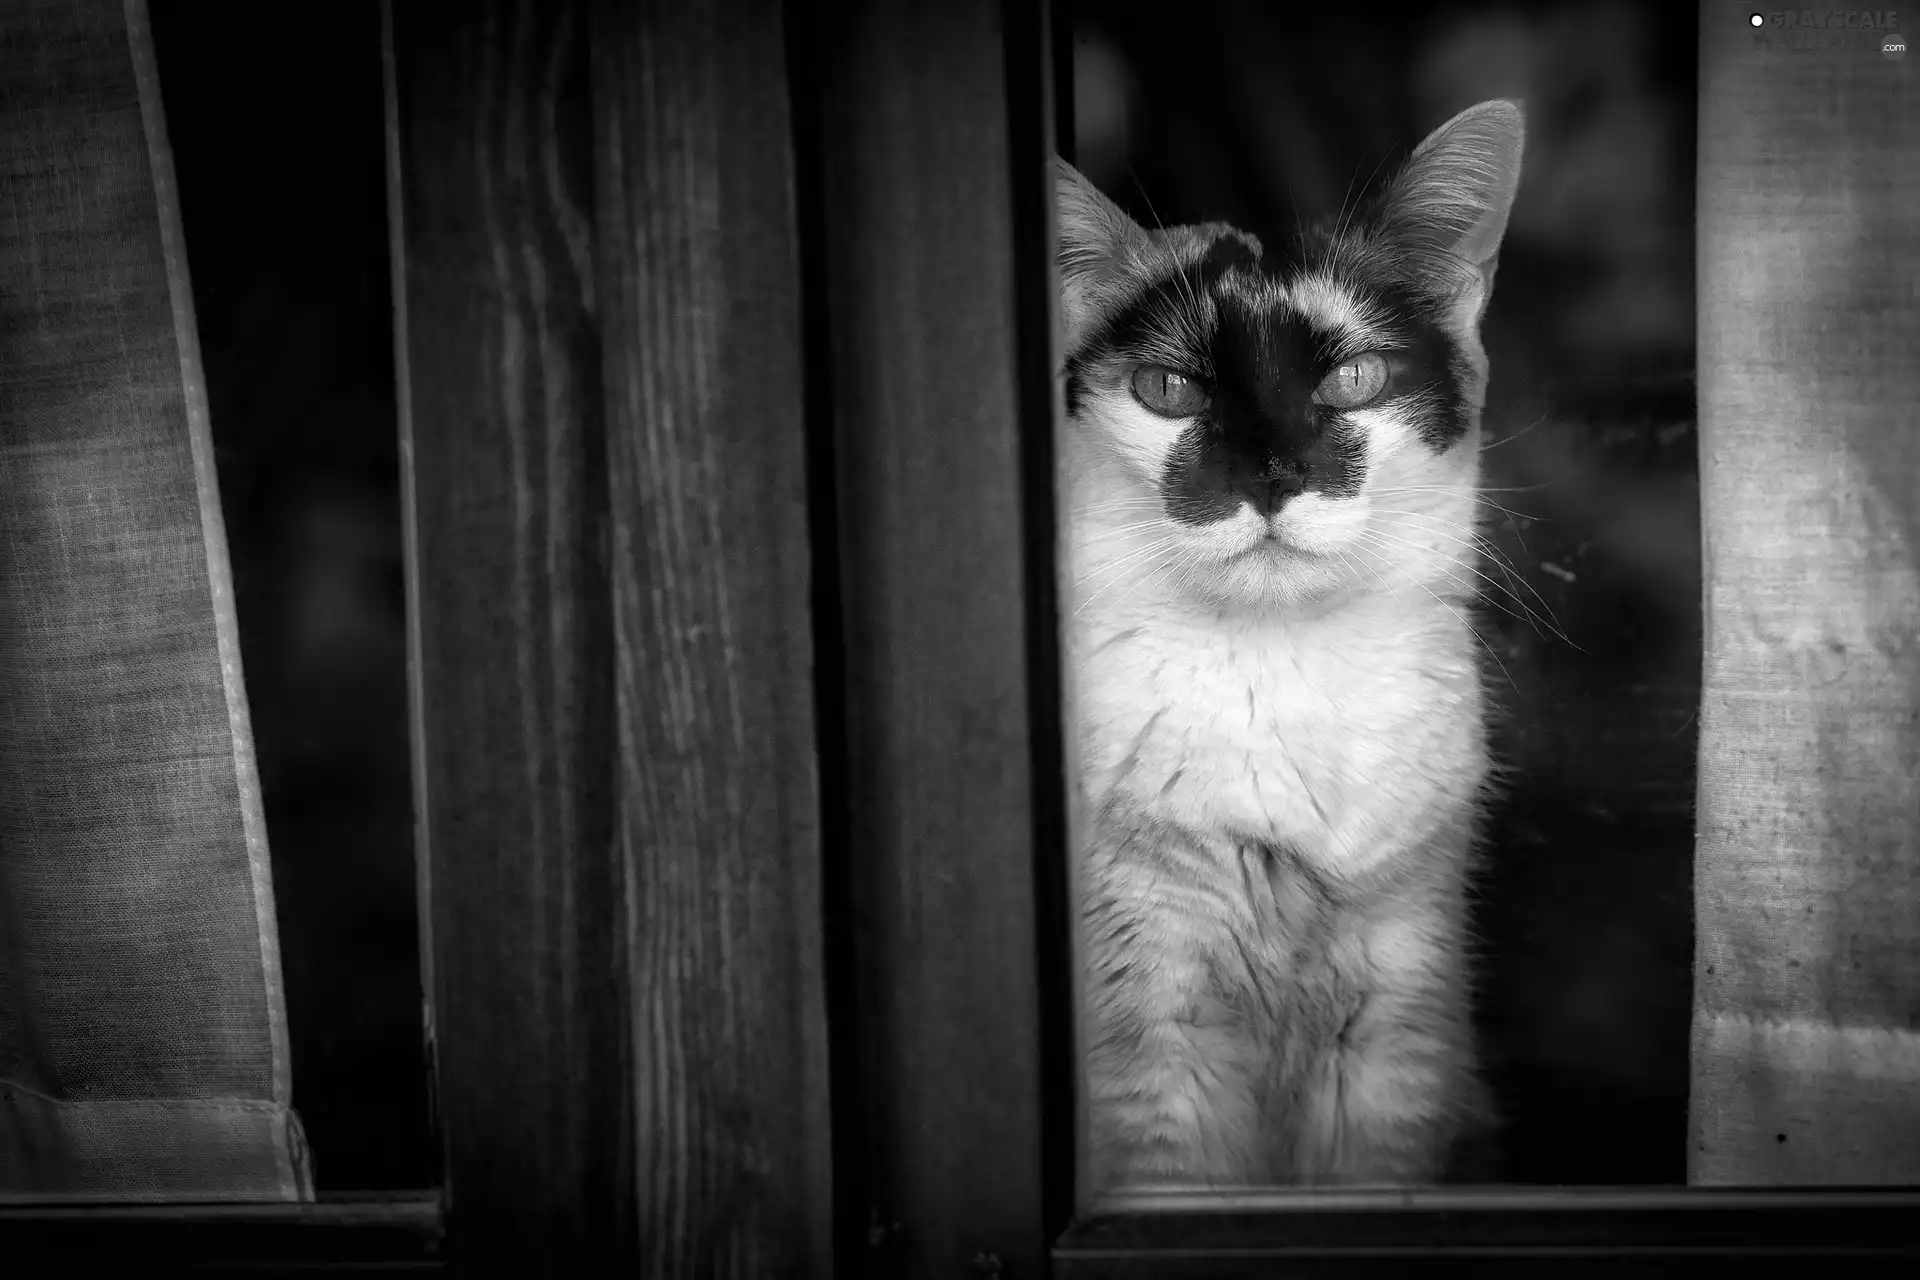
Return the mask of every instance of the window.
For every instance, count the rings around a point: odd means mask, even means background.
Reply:
[[[1526,148],[1482,335],[1492,368],[1483,419],[1481,535],[1492,545],[1479,572],[1450,570],[1481,599],[1471,618],[1492,706],[1493,752],[1503,771],[1485,824],[1472,910],[1480,1049],[1502,1123],[1479,1180],[1534,1184],[1684,1184],[1692,1007],[1693,782],[1701,658],[1698,484],[1694,394],[1693,219],[1697,31],[1649,6],[1534,5],[1526,12],[1443,5],[1405,14],[1389,40],[1367,38],[1373,14],[1224,3],[1194,10],[1188,38],[1218,57],[1164,57],[1163,11],[1152,4],[1081,6],[1075,32],[1074,137],[1081,170],[1144,227],[1222,220],[1258,232],[1270,258],[1285,252],[1291,223],[1348,216],[1432,129],[1473,103],[1503,97],[1524,102]],[[1374,540],[1406,540],[1441,524],[1414,494],[1378,498]],[[1407,560],[1353,549],[1348,559],[1422,603]],[[1102,571],[1086,610],[1154,590],[1124,567]]]
[[[1749,1256],[1756,1247],[1886,1269],[1912,1265],[1910,1190],[1493,1189],[1089,1198],[1078,1170],[1067,792],[1058,638],[1049,154],[1070,106],[1071,17],[1016,4],[789,7],[781,15],[728,7],[504,4],[389,7],[390,130],[417,780],[420,784],[433,1054],[446,1163],[431,1211],[322,1204],[312,1213],[0,1212],[8,1237],[257,1262],[409,1256],[521,1274],[612,1262],[642,1273],[1261,1275],[1285,1265],[1401,1271],[1441,1244],[1489,1269],[1534,1270],[1543,1256]],[[1724,35],[1705,5],[1700,47],[1708,147],[1736,101],[1760,110],[1751,32]],[[1832,90],[1835,63],[1775,65],[1775,88],[1862,110],[1874,91]],[[1707,325],[1701,367],[1722,356],[1729,327]],[[1912,310],[1889,304],[1887,326],[1910,335]]]

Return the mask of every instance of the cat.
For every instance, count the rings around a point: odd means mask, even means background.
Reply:
[[[1351,216],[1270,244],[1222,223],[1144,230],[1063,161],[1055,173],[1068,415],[1060,444],[1070,542],[1065,633],[1084,826],[1080,852],[1091,1158],[1100,1184],[1416,1184],[1446,1179],[1493,1125],[1469,1016],[1468,874],[1492,773],[1477,635],[1471,629],[1481,414],[1489,368],[1478,334],[1519,174],[1525,124],[1519,104],[1499,99],[1467,109],[1427,137],[1376,199]]]

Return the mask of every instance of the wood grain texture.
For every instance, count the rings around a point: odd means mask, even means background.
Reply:
[[[1049,432],[1048,297],[1034,316],[1027,284],[1048,279],[1044,200],[1035,194],[1045,172],[1043,10],[951,0],[932,4],[848,4],[817,10],[795,56],[816,78],[824,275],[836,420],[848,758],[846,807],[858,924],[875,1272],[915,1277],[1044,1274],[1048,1172],[1042,1095],[1052,1074],[1041,1013],[1046,987],[1037,960],[1036,868],[1065,863],[1061,847],[1041,847],[1036,816],[1058,810],[1057,741],[1036,743],[1037,705],[1050,697],[1057,740],[1056,670],[1042,666],[1055,622],[1031,575],[1051,576],[1051,531],[1030,539],[1034,501],[1052,482],[1045,456],[1035,484],[1028,432]],[[1036,23],[1024,40],[1006,24]]]
[[[616,736],[599,335],[594,312],[591,153],[583,4],[490,1],[465,6],[391,5],[394,127],[390,140],[402,415],[418,758],[416,784],[449,1229],[465,1267],[520,1276],[577,1274],[588,1257],[616,1262],[635,1248],[626,961],[615,831]]]
[[[826,1091],[798,276],[778,6],[494,3],[464,9],[394,6],[400,189],[424,812],[450,1232],[462,1265],[514,1275],[573,1274],[586,1262],[660,1276],[831,1274]]]
[[[675,0],[647,5],[597,4],[592,11],[593,99],[619,729],[620,827],[632,984],[635,1141],[643,1274],[747,1277],[832,1273],[827,1048],[820,917],[821,895],[799,258],[781,5],[760,0]]]

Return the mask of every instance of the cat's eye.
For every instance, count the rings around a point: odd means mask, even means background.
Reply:
[[[1192,378],[1164,367],[1147,365],[1136,368],[1131,378],[1131,389],[1136,399],[1153,413],[1166,418],[1186,418],[1195,416],[1207,407],[1210,398],[1203,384]]]
[[[1385,386],[1388,371],[1386,361],[1379,354],[1369,352],[1344,361],[1323,379],[1312,396],[1315,401],[1337,409],[1349,409],[1361,406],[1374,399]]]

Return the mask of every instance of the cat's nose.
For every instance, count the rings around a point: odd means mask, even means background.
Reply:
[[[1269,518],[1278,513],[1285,503],[1304,488],[1304,477],[1293,470],[1277,470],[1249,479],[1242,487],[1242,494],[1260,517]]]

